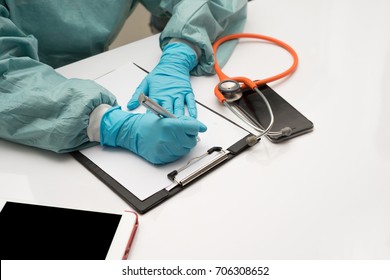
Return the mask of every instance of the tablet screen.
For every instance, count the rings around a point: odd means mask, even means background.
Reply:
[[[105,259],[122,215],[63,208],[26,204],[7,201],[0,213],[0,223],[1,227],[0,234],[0,253],[1,259],[52,260],[87,260]]]

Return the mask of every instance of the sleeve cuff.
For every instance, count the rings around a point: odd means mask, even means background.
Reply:
[[[102,104],[100,105],[94,109],[90,115],[89,122],[87,129],[87,134],[90,142],[100,142],[100,127],[101,121],[103,116],[106,112],[111,106],[107,104]]]

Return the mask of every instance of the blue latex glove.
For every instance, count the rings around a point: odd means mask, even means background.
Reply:
[[[160,60],[157,66],[148,74],[137,88],[127,106],[129,110],[133,110],[139,106],[138,98],[141,93],[144,93],[170,112],[177,116],[184,116],[184,106],[186,103],[189,114],[192,118],[197,118],[197,111],[194,96],[190,82],[190,72],[198,63],[195,51],[184,43],[174,42],[165,46]]]
[[[183,116],[179,118],[160,118],[154,114],[149,113],[143,114],[135,114],[128,112],[122,111],[121,107],[117,106],[110,109],[103,115],[100,130],[100,141],[102,145],[125,148],[142,157],[154,164],[163,164],[175,161],[189,152],[196,145],[198,132],[203,132],[207,130],[206,126],[197,120],[192,118]]]

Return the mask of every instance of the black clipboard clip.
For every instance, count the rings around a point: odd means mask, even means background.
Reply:
[[[185,186],[194,180],[200,177],[204,174],[220,164],[229,158],[230,152],[225,150],[220,147],[212,147],[205,153],[197,157],[191,159],[183,166],[167,174],[167,177],[173,182],[177,184],[173,186],[166,190],[168,191],[173,188],[177,186]],[[181,179],[177,179],[178,174],[197,162],[214,153],[215,152],[220,153],[215,158],[203,165],[199,168],[185,176]]]

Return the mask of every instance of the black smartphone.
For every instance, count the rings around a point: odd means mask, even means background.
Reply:
[[[284,128],[289,127],[293,132],[289,135],[267,135],[267,138],[274,143],[279,143],[308,132],[312,131],[314,126],[313,123],[278,94],[271,88],[267,85],[263,85],[259,87],[259,89],[267,99],[273,111],[274,117],[274,123],[271,132],[277,132]],[[238,107],[245,115],[262,128],[267,127],[270,121],[270,115],[265,103],[258,93],[250,89],[245,89],[242,96],[239,100],[234,101],[234,105]]]

